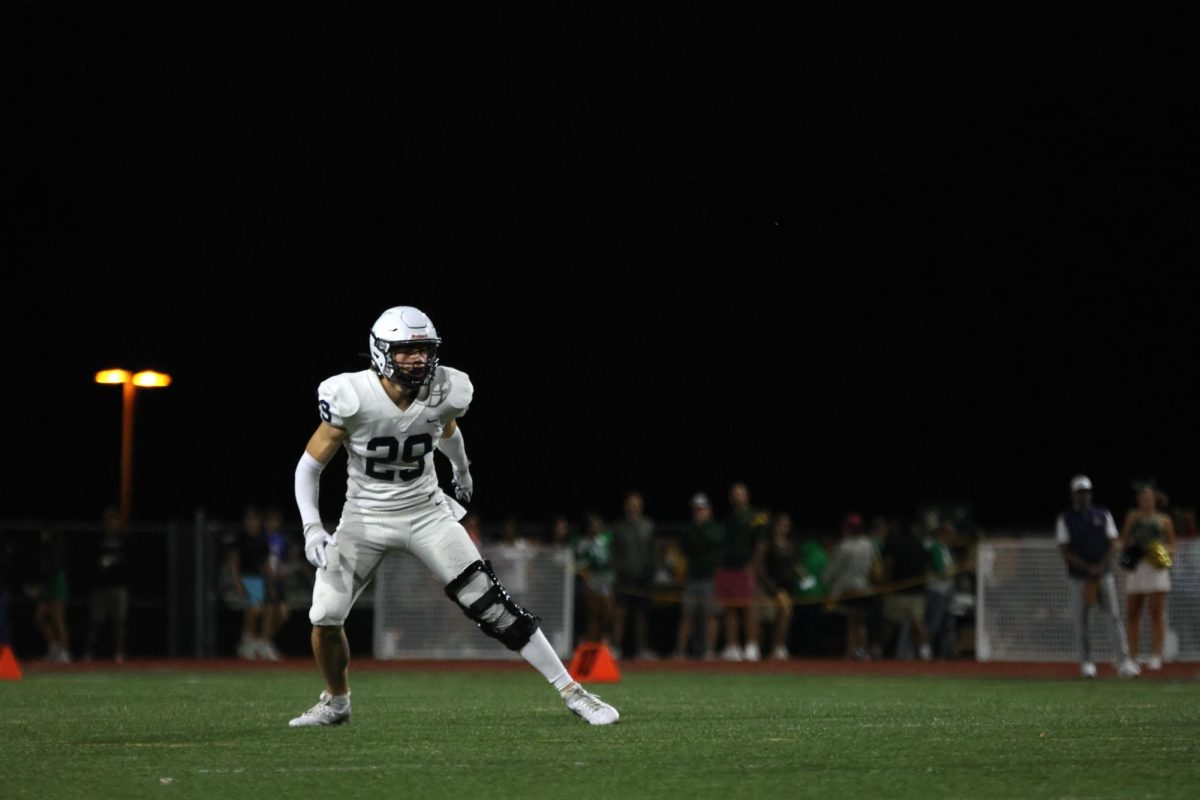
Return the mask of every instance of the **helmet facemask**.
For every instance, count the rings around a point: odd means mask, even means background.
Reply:
[[[438,354],[439,342],[435,340],[412,340],[395,342],[373,338],[372,345],[372,358],[380,374],[385,378],[408,389],[419,390],[431,383],[439,362]],[[425,362],[422,366],[408,368],[396,363],[396,353],[411,352],[422,350],[426,356]]]

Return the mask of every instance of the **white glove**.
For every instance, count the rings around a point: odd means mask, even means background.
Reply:
[[[325,546],[333,541],[333,537],[329,535],[322,524],[317,522],[306,523],[304,527],[305,545],[305,555],[310,564],[317,568],[323,569],[327,568],[327,558],[325,552]]]
[[[470,501],[473,491],[473,480],[469,470],[460,473],[455,469],[452,481],[456,498],[462,502],[466,502]]]

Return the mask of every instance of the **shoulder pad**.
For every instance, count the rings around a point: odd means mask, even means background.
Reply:
[[[343,373],[327,379],[318,386],[319,412],[322,420],[338,427],[344,426],[344,420],[358,412],[360,405],[360,399],[352,382],[352,373]]]
[[[462,416],[466,413],[473,398],[473,385],[465,372],[449,367],[439,366],[429,393],[428,406],[437,410],[442,419],[446,420]]]

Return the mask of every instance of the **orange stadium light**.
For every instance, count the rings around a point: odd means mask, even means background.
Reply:
[[[128,371],[120,369],[110,369],[101,371],[96,373],[95,382],[103,384],[120,384],[128,382],[131,378],[131,374]]]
[[[167,374],[153,371],[140,371],[132,376],[132,381],[134,385],[145,388],[156,387],[165,387],[170,385],[171,381],[171,376]]]
[[[120,514],[122,525],[128,528],[132,512],[132,459],[134,396],[137,388],[154,388],[170,386],[171,378],[168,374],[148,370],[135,373],[122,369],[109,369],[96,372],[95,381],[102,384],[121,384],[123,389],[122,440],[120,486]]]

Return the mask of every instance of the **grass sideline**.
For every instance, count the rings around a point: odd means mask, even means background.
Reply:
[[[843,798],[1164,798],[1200,796],[1200,684],[1195,681],[1022,680],[897,676],[819,676],[633,672],[616,684],[592,687],[623,712],[619,725],[593,729],[565,710],[551,688],[527,670],[362,672],[353,675],[355,709],[352,724],[334,729],[288,729],[287,720],[316,701],[317,676],[296,670],[257,670],[241,673],[163,670],[34,673],[21,682],[0,683],[0,792],[5,798],[116,797],[268,799],[288,797],[537,798]]]

